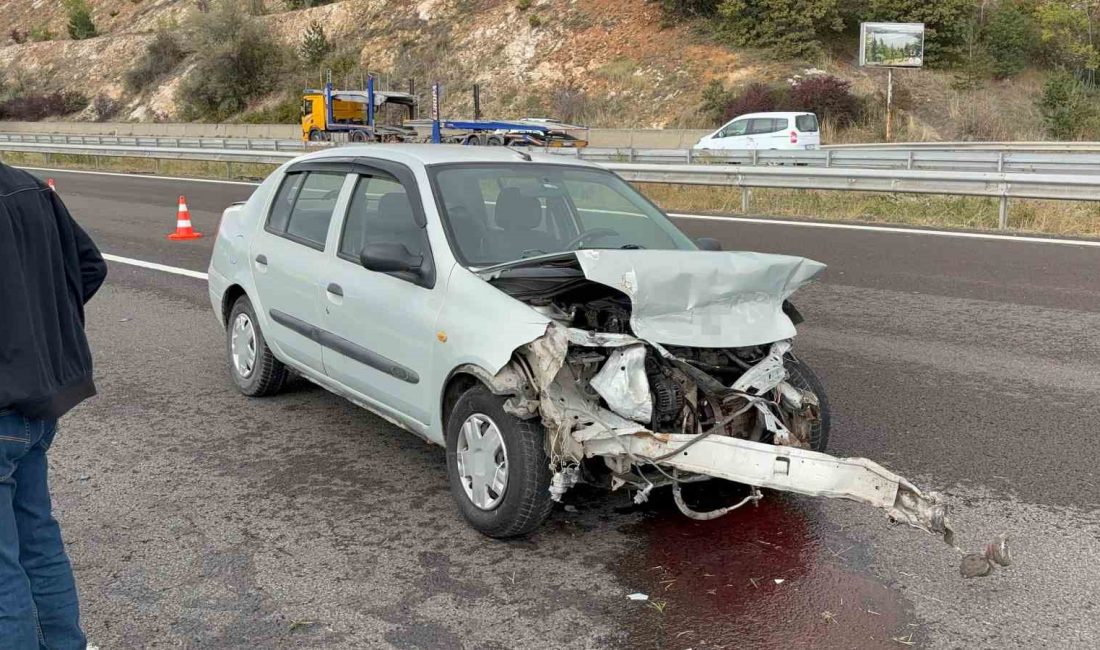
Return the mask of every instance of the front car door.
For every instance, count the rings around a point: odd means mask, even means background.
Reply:
[[[257,296],[253,296],[256,309],[262,310],[269,325],[264,329],[268,341],[284,360],[319,372],[323,371],[321,347],[313,331],[321,321],[320,293],[317,271],[325,258],[327,233],[345,181],[346,173],[319,171],[291,171],[285,175],[265,222],[252,240],[250,256]]]
[[[746,135],[749,122],[747,119],[739,119],[731,122],[721,129],[714,137],[711,148],[718,149],[732,150],[752,148],[750,139]]]
[[[326,373],[334,381],[410,424],[414,430],[424,430],[431,418],[429,405],[435,403],[427,387],[436,342],[436,320],[442,304],[442,283],[437,287],[432,253],[427,236],[425,213],[412,171],[401,165],[377,160],[377,168],[359,166],[343,221],[335,237],[338,246],[326,259],[321,271],[324,327],[330,340],[323,350]],[[365,245],[376,243],[399,243],[425,260],[421,273],[370,271],[361,264],[359,256]]]

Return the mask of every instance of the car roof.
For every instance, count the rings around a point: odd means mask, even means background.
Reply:
[[[805,111],[800,111],[798,112],[762,112],[745,114],[736,116],[733,120],[747,118],[764,118],[787,117],[795,117],[803,115],[814,115],[813,113]]]
[[[459,163],[519,163],[530,162],[599,168],[598,165],[578,160],[572,156],[542,153],[535,149],[529,150],[498,146],[477,146],[434,144],[402,144],[366,144],[332,147],[308,154],[300,159],[321,160],[329,158],[346,158],[351,157],[372,158],[422,166]],[[524,160],[524,155],[530,156],[530,161]]]

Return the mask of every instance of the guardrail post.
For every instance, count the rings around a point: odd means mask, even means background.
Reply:
[[[1004,162],[1004,153],[1003,151],[998,154],[997,172],[1003,172]]]
[[[758,165],[758,150],[754,149],[752,151],[752,163],[753,167]]]
[[[913,167],[913,152],[911,149],[908,153],[907,158],[907,162],[906,169],[912,169]]]
[[[1007,229],[1008,215],[1008,196],[1002,195],[999,201],[999,212],[998,227],[1001,231]]]
[[[825,165],[826,168],[831,167],[831,158],[832,150],[826,150]]]
[[[628,162],[633,163],[635,160],[635,151],[634,147],[630,147],[628,150]]]
[[[232,178],[231,167],[231,161],[227,160],[225,164],[226,172],[226,176],[227,180]]]
[[[746,187],[741,187],[741,210],[743,214],[748,214],[749,210],[750,200],[750,189]]]
[[[693,151],[691,148],[687,148],[689,149],[686,149],[686,160],[687,164],[693,164]]]

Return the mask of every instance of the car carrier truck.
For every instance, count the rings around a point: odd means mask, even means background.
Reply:
[[[353,142],[428,142],[491,146],[522,146],[579,148],[587,145],[587,128],[567,124],[544,118],[527,118],[516,120],[440,119],[438,108],[438,86],[433,84],[433,115],[431,119],[417,119],[417,97],[411,93],[375,90],[375,78],[369,75],[365,90],[335,90],[330,82],[321,90],[306,90],[303,96],[301,126],[303,140],[314,141],[347,140]],[[403,115],[402,119],[395,119],[395,115]]]

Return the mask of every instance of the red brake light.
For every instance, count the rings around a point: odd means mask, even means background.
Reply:
[[[790,131],[790,143],[793,144],[797,144],[798,140],[798,135],[797,131]]]

